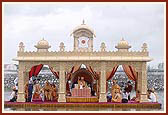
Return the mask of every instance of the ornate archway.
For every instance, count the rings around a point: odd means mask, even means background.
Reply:
[[[93,79],[93,74],[91,73],[87,70],[83,68],[82,68],[78,70],[72,74],[71,83],[73,83],[77,82],[79,76],[80,77],[84,77],[84,80],[90,84],[93,84],[94,78]]]

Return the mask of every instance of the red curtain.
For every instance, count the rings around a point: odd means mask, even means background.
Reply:
[[[69,74],[68,72],[66,78],[67,76],[67,80],[70,80],[72,76],[73,71],[74,73],[74,68],[76,67],[73,66]]]
[[[58,80],[59,78],[59,73],[52,70],[54,69],[51,67],[49,67],[49,68],[54,75],[55,75]]]
[[[41,69],[42,69],[43,65],[44,64],[40,64],[40,65],[33,66],[29,72],[29,79],[33,76],[37,76]]]
[[[67,82],[71,79],[72,75],[72,74],[75,70],[75,66],[73,66],[69,74],[68,72],[66,75],[67,80],[66,85],[66,92],[69,93],[70,93],[70,91],[69,82]],[[77,69],[77,68],[76,67],[76,69]]]
[[[41,65],[37,65],[34,73],[34,76],[37,76],[41,70],[43,66],[43,64],[39,64]]]
[[[34,66],[33,66],[29,72],[29,80],[32,76],[36,76],[34,75],[36,70],[36,69],[38,65]]]
[[[68,81],[67,80],[66,87],[66,92],[69,93],[70,93],[70,89]]]
[[[34,74],[36,66],[33,66],[29,72],[29,78],[31,78]]]
[[[124,65],[122,65],[124,70],[124,71],[130,80],[136,81],[135,82],[135,89],[136,91],[137,83],[138,76],[135,70],[132,66]]]
[[[75,66],[73,66],[71,71],[69,72],[72,73],[73,73]]]
[[[78,69],[79,71],[80,66],[78,65],[76,66],[74,66],[73,72],[77,71]]]
[[[106,81],[110,80],[114,75],[118,68],[118,66],[115,66],[112,70],[112,71],[108,77],[107,75]]]
[[[108,88],[108,80],[110,80],[114,75],[118,68],[118,66],[115,66],[112,70],[111,74],[110,72],[107,72],[106,75],[106,92]]]
[[[99,79],[98,78],[98,77],[97,73],[93,70],[91,66],[90,66],[86,68],[88,69],[88,71],[92,73],[95,80]]]

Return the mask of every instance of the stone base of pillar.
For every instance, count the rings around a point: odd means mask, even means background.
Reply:
[[[65,93],[59,93],[58,102],[66,102]]]
[[[18,93],[17,98],[17,102],[25,102],[25,94],[23,93]]]
[[[100,93],[99,102],[107,102],[107,100],[106,93]]]
[[[147,99],[147,94],[141,94],[140,97],[140,103],[143,102],[149,102],[148,97]]]

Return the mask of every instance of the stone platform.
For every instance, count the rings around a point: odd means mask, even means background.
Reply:
[[[100,101],[98,99],[98,97],[94,96],[90,96],[92,97],[68,97],[66,98],[66,102],[79,102],[80,103],[87,102],[91,103]]]
[[[4,105],[4,107],[105,107],[120,108],[146,108],[157,109],[161,109],[161,104],[159,103],[132,103],[133,102],[125,103],[120,103],[104,102],[88,103],[84,102],[78,103],[80,102],[76,103],[67,103],[51,102],[5,102]]]

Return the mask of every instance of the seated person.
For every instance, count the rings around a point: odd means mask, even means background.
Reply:
[[[50,85],[49,95],[48,96],[48,100],[52,101],[53,99],[53,94],[52,96],[53,91],[52,88],[52,84],[48,84]]]
[[[44,86],[44,90],[45,100],[50,100],[50,94],[51,96],[50,91],[51,87],[48,81],[47,81]]]
[[[156,100],[156,96],[151,90],[150,88],[148,91],[148,98],[149,102],[158,102]]]
[[[122,103],[128,103],[128,94],[125,89],[122,94]]]
[[[140,91],[138,89],[136,92],[136,97],[134,97],[130,100],[133,101],[138,102],[139,104],[140,100]]]
[[[111,102],[112,97],[110,92],[109,94],[108,92],[107,97],[107,102]]]
[[[52,84],[52,100],[56,100],[57,98],[57,89],[55,84]]]
[[[128,100],[130,100],[130,94],[132,90],[132,86],[130,81],[128,81],[126,86],[125,89],[125,90],[128,94]]]
[[[34,89],[33,99],[41,99],[40,94],[40,90],[41,88],[39,83],[37,82],[39,81],[36,81],[33,89]]]
[[[78,77],[78,88],[81,89],[88,87],[87,86],[86,81],[85,83],[84,77],[80,77],[82,78]]]
[[[79,89],[83,89],[83,84],[84,83],[80,82]]]
[[[10,102],[16,102],[17,98],[17,91],[15,87],[13,87],[13,89],[11,90],[13,90],[11,94],[11,97]]]
[[[84,79],[84,77],[81,77],[81,82],[80,86],[81,88],[81,84],[83,88],[87,87],[87,85]]]
[[[115,89],[114,93],[114,97],[112,97],[112,102],[115,102],[120,103],[122,100],[122,98],[119,87],[118,89]]]
[[[45,100],[44,89],[45,88],[41,88],[40,91],[40,96],[43,102]]]
[[[157,94],[154,89],[155,88],[151,88],[152,94],[153,92],[156,97],[156,102],[158,102],[158,98]]]

